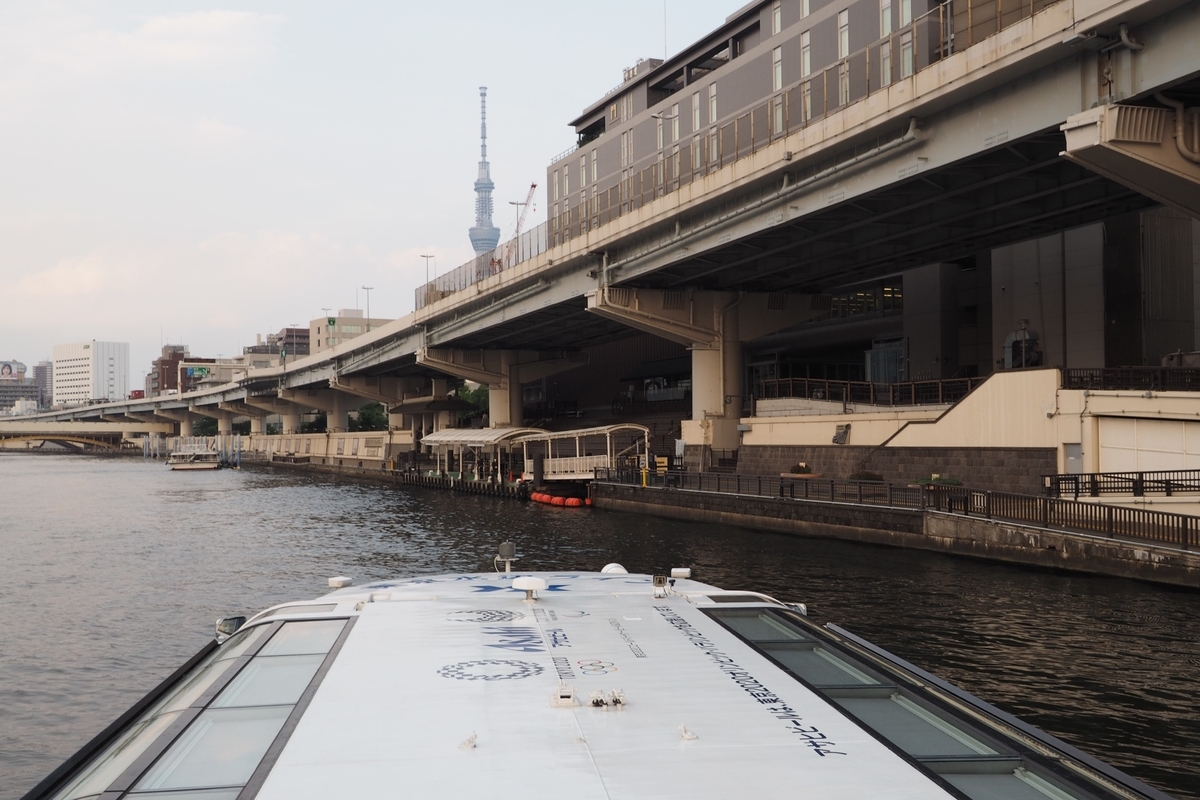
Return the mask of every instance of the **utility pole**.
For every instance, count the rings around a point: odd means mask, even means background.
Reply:
[[[370,292],[374,287],[364,286],[361,288],[366,291],[366,307],[367,305],[366,314],[367,317],[366,322],[366,332],[370,332],[371,328],[370,299]]]

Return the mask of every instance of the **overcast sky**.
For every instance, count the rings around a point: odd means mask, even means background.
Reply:
[[[661,0],[450,2],[395,0],[348,2],[69,2],[5,0],[0,6],[0,272],[6,303],[0,319],[0,358],[32,363],[50,356],[54,344],[95,338],[131,342],[131,388],[136,388],[163,341],[188,344],[197,356],[231,356],[262,334],[356,304],[356,287],[371,286],[371,316],[395,317],[412,311],[414,288],[425,278],[421,253],[436,253],[439,273],[469,260],[478,141],[478,86],[489,86],[489,142],[498,224],[506,238],[516,222],[511,200],[523,200],[531,182],[539,183],[535,224],[545,219],[542,187],[546,164],[575,139],[566,122],[621,81],[621,71],[641,57],[663,56],[665,8]],[[741,4],[736,0],[667,0],[665,43],[672,53],[712,30]]]

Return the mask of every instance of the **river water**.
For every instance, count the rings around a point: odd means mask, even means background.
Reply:
[[[752,589],[808,604],[812,618],[841,625],[1179,798],[1200,798],[1200,593],[1134,582],[1015,567],[934,554],[593,511],[260,471],[172,473],[159,463],[125,459],[0,454],[0,609],[0,799],[17,798],[203,645],[215,618],[323,593],[327,576],[346,574],[360,582],[410,574],[491,570],[496,544],[509,537],[518,544],[521,569],[596,569],[613,560],[636,572],[663,572],[674,566],[691,566],[697,579],[728,588]]]

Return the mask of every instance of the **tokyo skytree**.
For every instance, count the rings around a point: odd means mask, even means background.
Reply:
[[[481,255],[494,249],[498,244],[501,232],[492,222],[493,207],[492,192],[494,185],[490,177],[490,168],[487,158],[486,135],[486,101],[487,87],[480,87],[481,107],[481,159],[478,170],[478,177],[474,184],[476,195],[476,215],[475,226],[469,229],[469,236],[476,254]]]

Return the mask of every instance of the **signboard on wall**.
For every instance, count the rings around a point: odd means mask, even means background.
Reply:
[[[26,369],[26,365],[20,362],[12,361],[0,361],[0,380],[19,380],[25,378]]]

